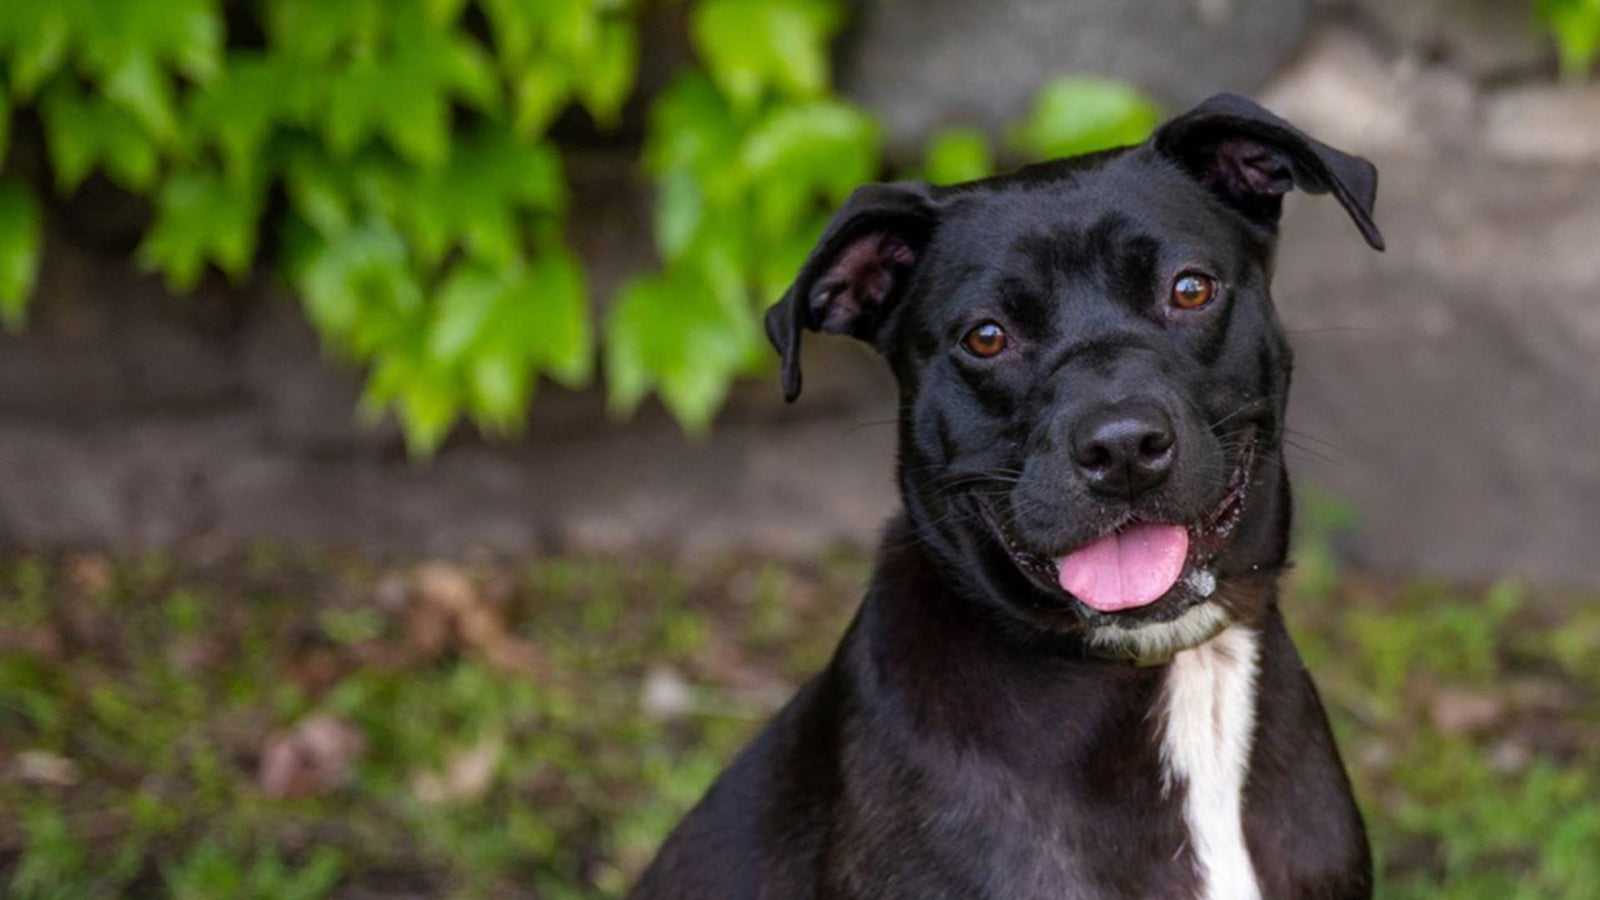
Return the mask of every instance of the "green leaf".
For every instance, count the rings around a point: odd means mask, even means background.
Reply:
[[[1563,76],[1570,80],[1582,80],[1593,69],[1596,59],[1600,57],[1600,0],[1536,0],[1536,12],[1555,38],[1560,57]]]
[[[786,240],[766,245],[759,257],[758,281],[760,297],[764,305],[769,305],[778,301],[789,287],[820,237],[827,222],[827,217],[822,215],[795,229]]]
[[[878,164],[878,128],[870,116],[855,107],[837,100],[779,106],[752,129],[740,151],[740,163],[748,181],[757,188],[758,225],[765,236],[780,236],[789,232],[809,211],[817,193],[836,203],[843,200],[852,189],[876,175]]]
[[[421,288],[412,270],[405,243],[392,225],[380,219],[368,219],[332,240],[310,238],[287,260],[290,276],[305,301],[308,312],[320,333],[359,358],[372,355],[385,347],[394,347],[409,341],[423,308]]]
[[[415,353],[403,346],[379,356],[362,403],[370,414],[392,402],[396,409],[409,452],[418,460],[431,457],[458,419],[463,400],[461,386],[452,371],[430,364],[424,355]]]
[[[680,269],[633,281],[622,289],[605,326],[606,367],[611,408],[615,415],[627,415],[653,387],[689,434],[702,434],[725,397],[731,379],[744,368],[760,338],[752,317],[746,310],[731,310],[717,298],[715,290],[691,269]]]
[[[719,204],[737,197],[744,190],[744,172],[736,163],[736,155],[743,142],[744,128],[734,120],[731,110],[713,83],[701,73],[695,72],[675,80],[653,104],[643,154],[647,169],[658,176],[679,169],[691,172],[701,184],[708,199]]]
[[[521,218],[530,213],[548,214],[561,211],[566,201],[559,156],[549,144],[523,144],[507,131],[495,126],[484,126],[461,139],[449,163],[436,171],[412,171],[410,183],[399,188],[403,200],[397,213],[423,265],[435,265],[455,243],[479,260],[502,267],[514,264],[522,250]]]
[[[540,138],[572,96],[571,76],[567,65],[547,57],[538,57],[526,64],[516,80],[514,87],[515,108],[514,127],[518,135],[527,138]]]
[[[680,170],[667,173],[658,181],[654,207],[655,216],[654,231],[658,251],[664,260],[671,263],[679,259],[698,231],[706,214],[706,201],[700,183],[687,172]]]
[[[438,28],[450,28],[459,17],[466,0],[423,0],[426,17],[431,25]]]
[[[220,150],[227,175],[238,183],[254,180],[260,166],[263,146],[277,124],[305,125],[316,102],[316,90],[304,69],[287,57],[267,55],[254,51],[238,51],[230,55],[221,75],[192,93],[188,108],[188,120],[196,138],[215,143]]]
[[[435,298],[435,310],[429,334],[428,351],[431,359],[438,364],[447,365],[459,362],[473,344],[481,339],[483,329],[506,289],[505,281],[497,272],[478,265],[467,264],[455,267],[440,285]]]
[[[269,42],[274,50],[307,62],[325,62],[344,51],[356,59],[369,55],[378,42],[384,14],[382,0],[273,0],[262,5]]]
[[[118,66],[106,75],[103,85],[106,97],[131,112],[144,130],[162,144],[169,144],[175,139],[177,131],[177,119],[170,82],[166,73],[153,56],[130,53],[125,55]]]
[[[236,279],[246,274],[252,262],[261,207],[260,191],[252,187],[231,185],[218,174],[207,171],[190,171],[171,174],[156,197],[156,217],[138,251],[142,266],[163,271],[170,288],[181,293],[195,287],[208,260]]]
[[[577,387],[587,382],[593,367],[594,349],[590,329],[590,312],[581,263],[566,249],[552,248],[537,256],[519,279],[512,283],[504,299],[507,309],[505,327],[498,333],[508,339],[515,333],[525,342],[529,360],[569,387]]]
[[[749,112],[768,90],[794,98],[809,99],[822,93],[828,81],[827,41],[841,23],[840,6],[827,0],[703,0],[692,12],[691,33],[697,52],[705,61],[715,82],[737,110]]]
[[[0,326],[12,331],[20,330],[24,322],[27,302],[36,280],[42,251],[42,222],[39,204],[29,189],[21,183],[10,179],[0,179]]]
[[[600,27],[593,52],[577,83],[577,90],[587,109],[604,128],[615,124],[633,84],[638,60],[639,42],[637,30],[631,22],[620,20],[607,21]]]
[[[46,2],[9,2],[0,5],[0,55],[8,61],[12,92],[19,99],[31,99],[40,86],[60,69],[66,59],[71,37],[70,22],[65,4]]]
[[[523,60],[528,59],[534,44],[539,24],[541,5],[527,0],[483,0],[481,5],[487,18],[498,55],[506,69],[513,71]]]
[[[82,97],[68,79],[59,79],[41,97],[40,110],[45,127],[48,148],[58,190],[65,194],[75,189],[96,165],[102,165],[113,180],[135,192],[144,192],[152,186],[158,173],[159,158],[155,147],[137,121],[125,110],[92,96]]]
[[[285,185],[290,202],[296,213],[324,237],[331,239],[350,229],[353,218],[352,202],[346,191],[349,173],[340,171],[315,151],[309,149],[291,156],[285,175]]]
[[[1158,105],[1136,89],[1118,82],[1092,78],[1062,77],[1051,81],[1038,92],[1030,116],[1010,131],[1011,144],[1019,151],[1033,158],[1051,158],[1076,155],[1136,143],[1143,140],[1160,120],[1162,112]]]
[[[216,0],[96,0],[80,4],[67,4],[72,13],[77,56],[84,69],[110,91],[118,79],[132,79],[130,111],[153,123],[160,114],[150,104],[157,102],[150,98],[168,88],[154,86],[149,75],[131,70],[160,70],[170,65],[190,80],[202,84],[214,76],[220,65],[224,28]]]
[[[11,117],[11,106],[9,96],[6,92],[4,83],[0,81],[0,167],[4,166],[9,144]]]
[[[935,134],[931,139],[925,154],[923,177],[932,184],[945,185],[983,178],[994,172],[994,160],[987,139],[980,130],[969,128],[951,128]]]

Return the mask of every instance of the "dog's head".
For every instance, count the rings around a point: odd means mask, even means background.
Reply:
[[[767,313],[767,332],[782,355],[783,390],[791,401],[800,393],[799,342],[806,330],[852,335],[875,346],[890,362],[901,389],[899,480],[912,528],[964,588],[1033,628],[1080,639],[1108,653],[1156,658],[1207,639],[1241,612],[1231,586],[1282,566],[1288,522],[1288,498],[1280,451],[1292,356],[1268,295],[1282,196],[1291,189],[1334,194],[1372,247],[1383,248],[1372,214],[1377,174],[1370,163],[1317,142],[1248,100],[1222,94],[1165,124],[1144,144],[1027,168],[1011,175],[943,188],[907,183],[863,186],[840,209],[784,298]]]

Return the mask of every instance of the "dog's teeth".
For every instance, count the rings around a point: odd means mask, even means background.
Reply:
[[[1216,577],[1209,569],[1194,569],[1185,577],[1185,583],[1196,595],[1202,598],[1210,597],[1216,589]]]

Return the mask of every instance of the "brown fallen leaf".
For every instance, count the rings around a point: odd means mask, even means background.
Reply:
[[[413,577],[417,601],[408,615],[409,640],[424,656],[439,653],[444,628],[448,626],[463,650],[479,653],[492,667],[517,674],[536,675],[545,671],[542,655],[532,644],[509,633],[499,610],[483,596],[469,576],[461,568],[442,562],[430,562],[419,567]]]
[[[486,738],[452,757],[440,772],[420,772],[413,779],[412,786],[414,794],[420,802],[433,806],[465,803],[480,799],[492,785],[503,751],[503,741],[497,736]]]
[[[1434,695],[1430,703],[1430,715],[1436,729],[1447,735],[1459,735],[1489,731],[1502,720],[1506,709],[1504,701],[1496,695],[1458,688],[1448,687],[1439,689]]]
[[[99,596],[109,591],[114,582],[115,571],[111,560],[104,555],[84,553],[70,556],[64,564],[65,573],[70,584],[87,596]]]
[[[58,787],[67,787],[77,784],[81,778],[77,764],[73,760],[47,751],[27,750],[18,753],[12,763],[11,769],[16,778],[25,783]]]
[[[349,780],[355,763],[366,750],[366,739],[354,725],[333,715],[319,714],[308,717],[286,732],[280,732],[268,738],[262,753],[258,770],[258,784],[268,795],[281,798],[313,796],[324,793],[341,786]]]

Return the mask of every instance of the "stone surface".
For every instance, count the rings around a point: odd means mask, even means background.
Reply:
[[[1132,3],[1121,0],[1079,0],[1070,4],[1046,0],[872,0],[858,6],[859,18],[843,41],[839,73],[842,89],[877,112],[886,124],[891,144],[902,157],[915,158],[924,137],[935,129],[953,124],[978,125],[998,138],[1006,125],[1027,113],[1039,84],[1061,73],[1103,75],[1131,81],[1176,107],[1188,106],[1219,90],[1251,91],[1259,87],[1296,49],[1309,19],[1309,0],[1160,0]]]
[[[1484,146],[1491,152],[1516,162],[1540,164],[1570,164],[1600,167],[1600,83],[1566,86],[1535,85],[1498,91],[1487,99],[1484,120]]]
[[[1275,295],[1298,350],[1292,419],[1302,449],[1290,453],[1303,489],[1314,483],[1358,508],[1361,529],[1353,545],[1361,563],[1393,571],[1423,571],[1483,582],[1508,577],[1548,583],[1600,586],[1591,548],[1600,532],[1600,308],[1600,255],[1593,250],[1600,227],[1600,184],[1589,171],[1561,169],[1530,170],[1487,161],[1377,159],[1382,175],[1377,218],[1390,247],[1382,256],[1367,250],[1334,202],[1296,197],[1286,224]]]
[[[1356,30],[1342,27],[1323,28],[1307,42],[1300,55],[1257,97],[1262,103],[1306,131],[1335,146],[1361,147],[1367,151],[1423,157],[1459,152],[1476,140],[1479,101],[1471,81],[1458,71],[1438,66],[1424,66],[1387,58]]]
[[[524,440],[494,444],[457,434],[430,467],[412,466],[393,427],[364,428],[354,418],[361,376],[327,357],[293,302],[266,283],[206,286],[197,296],[174,301],[154,279],[134,274],[120,232],[74,230],[79,246],[52,233],[34,323],[22,337],[0,336],[0,547],[108,546],[123,549],[262,539],[359,546],[406,553],[658,549],[690,554],[733,548],[776,554],[810,553],[835,541],[869,543],[893,507],[894,388],[877,359],[848,340],[812,340],[807,347],[805,396],[786,408],[771,383],[739,386],[711,438],[692,442],[654,405],[623,426],[609,422],[599,393],[542,389]],[[1391,250],[1371,253],[1333,201],[1292,197],[1279,267],[1277,300],[1298,352],[1290,459],[1303,497],[1325,491],[1356,506],[1361,526],[1348,545],[1360,565],[1483,581],[1505,577],[1600,588],[1592,547],[1600,533],[1600,201],[1591,130],[1600,117],[1592,87],[1503,86],[1484,94],[1460,65],[1394,57],[1355,28],[1324,26],[1260,96],[1273,108],[1327,142],[1373,157],[1382,171],[1378,216]],[[960,44],[929,42],[926,61],[905,57],[925,37],[913,3],[882,0],[854,43],[856,56],[886,26],[881,87],[909,100],[891,107],[909,133],[936,123],[929,117],[1003,114],[969,104],[1027,101],[984,79],[1043,74],[1109,57],[1077,52],[1080,40],[1032,22],[1043,6],[933,4]],[[649,210],[624,162],[587,151],[574,161],[574,238],[600,297],[649,261]],[[1175,57],[1153,36],[1117,44],[1119,65],[1160,67],[1175,80],[1184,60],[1215,55],[1201,14],[1244,16],[1224,55],[1267,44],[1262,73],[1295,42],[1299,24],[1262,22],[1257,3],[1208,1],[1141,10],[1149,35],[1198,34],[1187,56]],[[1099,41],[1129,22],[1134,4],[1061,6],[1061,22],[1096,11]],[[1258,77],[1239,67],[1235,83],[1201,71],[1174,103]],[[1038,32],[1006,52],[1001,27]],[[1063,49],[1046,65],[1038,59],[1054,34]],[[123,221],[83,208],[84,221]]]
[[[1552,70],[1556,59],[1552,41],[1541,31],[1530,3],[1523,0],[1356,0],[1356,5],[1367,18],[1378,26],[1407,56],[1439,56],[1477,78],[1499,78]]]

